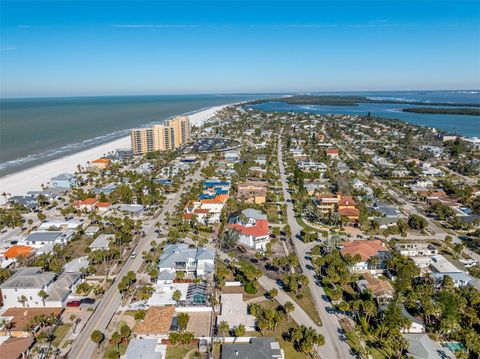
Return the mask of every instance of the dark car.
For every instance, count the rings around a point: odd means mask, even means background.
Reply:
[[[91,298],[83,298],[81,301],[82,304],[93,304],[95,303],[95,299]]]
[[[79,307],[81,305],[81,301],[77,300],[73,300],[69,302],[68,302],[66,306],[69,307]]]

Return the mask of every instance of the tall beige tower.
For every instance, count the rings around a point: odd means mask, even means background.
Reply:
[[[190,122],[188,117],[182,116],[166,121],[161,125],[154,125],[150,128],[132,129],[131,132],[131,144],[134,155],[139,155],[154,151],[161,151],[172,150],[180,147],[190,141]]]

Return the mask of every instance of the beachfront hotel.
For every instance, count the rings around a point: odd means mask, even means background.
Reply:
[[[171,120],[167,120],[163,125],[154,125],[148,128],[131,129],[131,144],[134,155],[139,155],[155,151],[162,151],[175,149],[189,142],[190,138],[190,124],[189,117],[184,116],[180,117],[177,117]]]

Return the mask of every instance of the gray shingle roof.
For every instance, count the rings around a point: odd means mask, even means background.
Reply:
[[[25,267],[18,270],[0,286],[0,288],[24,288],[41,289],[53,281],[55,277],[55,273],[51,272],[42,272],[40,267]]]

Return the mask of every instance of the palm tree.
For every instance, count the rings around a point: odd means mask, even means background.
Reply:
[[[287,315],[295,310],[295,306],[292,302],[288,301],[283,305],[283,308],[285,312]]]
[[[175,300],[177,307],[178,305],[179,301],[181,298],[181,292],[179,290],[175,290],[172,295],[172,299]]]
[[[90,337],[93,342],[97,344],[97,353],[99,349],[100,348],[100,344],[104,341],[105,337],[105,336],[102,332],[98,330],[94,330],[91,334],[91,337]]]
[[[18,299],[18,302],[22,304],[23,306],[24,307],[25,307],[25,303],[26,303],[28,299],[27,298],[25,295],[21,295]]]
[[[223,342],[225,342],[225,337],[228,333],[230,329],[230,328],[229,324],[225,321],[221,321],[219,324],[218,329],[219,334],[221,334],[223,338]]]
[[[43,305],[45,308],[45,300],[49,295],[44,290],[41,290],[36,294],[42,299]]]
[[[3,329],[6,333],[6,334],[10,335],[11,329],[13,329],[14,325],[14,324],[11,320],[3,319],[2,318],[1,325]]]

